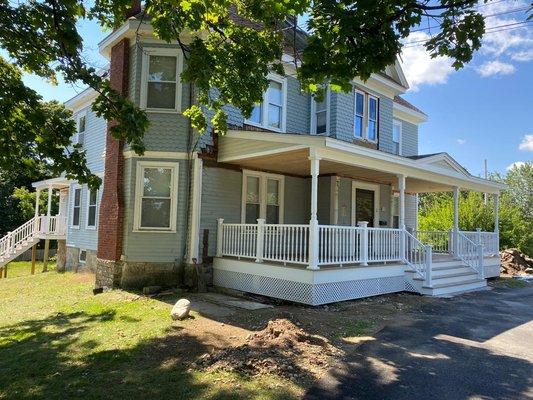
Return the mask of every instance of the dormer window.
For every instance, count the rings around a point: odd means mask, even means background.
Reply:
[[[245,120],[245,123],[256,126],[276,131],[284,131],[285,127],[286,101],[286,83],[284,78],[272,74],[268,76],[269,80],[269,85],[266,92],[264,93],[262,102],[255,105],[249,118]]]
[[[354,94],[355,98],[354,126],[354,137],[357,139],[361,139],[376,142],[378,135],[379,106],[379,102],[378,98],[358,90],[355,90]]]
[[[152,48],[145,48],[143,54],[142,76],[141,91],[141,107],[149,111],[162,112],[178,112],[181,108],[181,85],[179,77],[182,69],[181,64],[181,58],[177,49]]]

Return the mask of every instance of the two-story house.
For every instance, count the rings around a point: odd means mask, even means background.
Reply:
[[[163,43],[152,36],[149,24],[132,18],[100,43],[100,52],[110,60],[110,83],[147,111],[151,124],[145,136],[146,153],[141,157],[110,136],[106,123],[90,110],[95,94],[90,88],[67,102],[78,124],[77,142],[83,144],[91,170],[103,177],[103,186],[98,192],[61,178],[34,184],[37,190],[60,190],[62,196],[60,216],[38,216],[32,222],[42,238],[64,224],[63,236],[50,237],[65,239],[67,269],[84,265],[95,270],[97,287],[139,288],[148,285],[176,285],[185,265],[211,263],[214,285],[313,305],[405,290],[433,295],[469,290],[486,286],[486,278],[499,274],[497,216],[494,232],[460,232],[458,216],[460,190],[475,190],[495,195],[495,208],[502,185],[472,176],[447,153],[419,155],[419,125],[427,119],[424,113],[400,97],[409,87],[398,62],[364,82],[354,77],[351,93],[328,91],[322,103],[301,90],[288,54],[284,76],[270,75],[270,86],[248,120],[236,109],[228,106],[230,131],[220,138],[206,133],[195,148],[195,135],[182,111],[192,103],[190,85],[179,81],[184,62],[179,45]],[[453,191],[455,200],[454,229],[450,232],[417,232],[417,197],[420,192]]]

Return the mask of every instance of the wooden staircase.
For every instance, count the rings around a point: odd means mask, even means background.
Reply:
[[[33,245],[39,241],[40,222],[39,217],[34,217],[13,231],[9,233],[0,239],[0,269],[8,263],[32,247]]]
[[[424,278],[420,277],[413,269],[406,269],[406,277],[413,285],[419,293],[433,296],[446,295],[481,289],[487,286],[486,280],[480,278],[478,272],[473,268],[465,264],[459,259],[455,259],[449,255],[436,255],[432,261],[431,266],[431,282],[428,286]]]

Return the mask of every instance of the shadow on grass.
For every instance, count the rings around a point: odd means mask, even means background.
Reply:
[[[0,399],[125,399],[129,398],[186,399],[200,398],[215,399],[236,399],[251,398],[261,395],[266,398],[277,399],[291,398],[291,392],[282,387],[266,388],[242,376],[187,371],[190,360],[207,351],[203,344],[183,331],[171,328],[165,337],[145,340],[127,349],[97,350],[100,345],[114,332],[108,330],[106,335],[92,337],[88,340],[82,339],[83,334],[97,324],[105,324],[118,319],[112,310],[95,314],[80,312],[66,314],[60,313],[40,320],[30,320],[0,328]],[[240,384],[231,385],[232,380]]]

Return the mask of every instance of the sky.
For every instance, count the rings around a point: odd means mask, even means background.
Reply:
[[[494,0],[488,5],[481,6],[480,11],[486,15],[487,33],[484,38],[482,48],[465,68],[455,71],[451,66],[451,60],[444,58],[431,59],[422,46],[416,42],[429,37],[429,30],[413,32],[407,40],[401,59],[403,69],[411,88],[403,96],[427,114],[429,120],[419,127],[419,153],[447,152],[474,175],[483,175],[485,158],[490,172],[505,173],[512,164],[533,160],[533,23],[522,25],[512,25],[524,20],[528,1],[518,0]],[[96,23],[82,20],[79,25],[80,33],[84,39],[84,55],[94,67],[103,68],[107,62],[98,54],[98,43],[108,34],[101,31]],[[25,83],[36,90],[47,100],[53,99],[66,101],[84,88],[63,84],[54,87],[36,76],[26,75],[24,79]],[[425,24],[419,28],[427,28]]]

